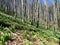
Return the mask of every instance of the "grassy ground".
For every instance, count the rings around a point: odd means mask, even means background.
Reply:
[[[0,12],[0,45],[6,45],[4,44],[9,45],[58,45],[59,39],[58,39],[60,36],[60,31],[59,30],[56,32],[55,33],[53,27],[51,27],[47,30],[43,27],[45,27],[44,24],[40,24],[39,28],[36,28],[36,27],[26,23],[20,21],[22,20],[17,18],[18,19],[15,19],[11,16],[9,16],[6,14]]]

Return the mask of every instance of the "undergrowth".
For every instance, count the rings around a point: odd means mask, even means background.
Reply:
[[[8,24],[6,25],[5,26],[1,24],[0,27],[1,34],[0,35],[0,45],[4,45],[5,43],[5,41],[9,40],[11,38],[10,31],[15,32],[18,30],[22,30],[23,31],[22,35],[23,33],[23,38],[27,40],[26,42],[27,44],[25,45],[32,45],[31,42],[32,41],[33,42],[37,40],[38,38],[40,40],[42,45],[46,45],[45,42],[42,41],[45,39],[46,39],[46,41],[52,40],[52,39],[56,42],[58,42],[60,37],[60,33],[59,30],[56,32],[55,33],[53,27],[50,27],[50,28],[46,30],[45,27],[45,25],[44,24],[40,24],[39,27],[40,28],[35,28],[37,27],[33,26],[26,22],[26,23],[23,22],[22,24],[21,19],[17,19],[19,18],[15,19],[11,16],[9,16],[5,14],[0,12],[0,22],[4,23],[2,24]],[[7,25],[10,25],[8,28]],[[3,18],[2,19],[2,17],[3,17]],[[55,36],[55,34],[56,34],[56,35]]]

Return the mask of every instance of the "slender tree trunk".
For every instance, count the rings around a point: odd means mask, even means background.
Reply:
[[[15,6],[16,10],[15,14],[16,12],[15,16],[15,20],[17,17],[17,6]]]
[[[57,15],[58,15],[57,12],[57,0],[55,0],[54,5],[54,27],[55,33],[57,31],[58,27]]]
[[[42,18],[41,6],[41,3],[40,5],[40,22]]]
[[[24,22],[28,21],[27,20],[27,0],[24,0]]]
[[[29,21],[29,3],[27,3],[27,18]]]
[[[45,4],[43,7],[44,13],[43,11],[44,19],[44,23],[45,21]]]
[[[6,6],[7,10],[6,8],[6,13],[8,13],[9,7],[9,2],[10,1],[6,0]]]
[[[36,16],[35,17],[37,18],[35,18],[37,26],[38,28],[39,26],[39,0],[37,0],[36,5]]]
[[[14,0],[14,8],[15,12],[14,10],[15,14],[14,17],[16,20],[16,0]]]
[[[23,0],[21,0],[21,13],[22,17],[21,15],[22,21],[23,23],[24,18],[24,14],[23,9],[24,11],[23,6]]]
[[[39,13],[39,6],[38,9],[38,15],[37,26],[38,29],[39,25],[39,21],[40,20],[39,16],[40,18]]]
[[[49,16],[48,11],[48,0],[45,0],[45,11],[46,9],[45,14],[46,18],[45,16],[46,25],[46,29],[50,28],[49,27],[49,23],[48,25],[49,21],[49,17],[48,14]]]
[[[35,13],[34,8],[35,10],[34,5],[34,0],[32,0],[32,19],[31,24],[34,25],[34,13],[35,15],[34,11]]]

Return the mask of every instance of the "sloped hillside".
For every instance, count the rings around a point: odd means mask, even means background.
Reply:
[[[40,24],[40,26],[41,27],[37,28],[36,27],[31,25],[27,22],[25,23],[20,20],[22,19],[16,18],[16,19],[13,17],[8,15],[1,12],[0,13],[0,45],[59,45],[59,40],[60,34],[59,30],[56,32],[55,33],[53,27],[50,27],[47,31],[44,27],[44,24]]]

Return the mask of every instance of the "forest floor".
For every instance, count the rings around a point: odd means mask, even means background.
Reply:
[[[48,39],[41,37],[43,38],[42,40],[39,34],[37,34],[33,35],[36,37],[32,38],[31,33],[32,32],[26,32],[28,33],[27,36],[28,34],[27,38],[24,39],[23,34],[24,33],[25,35],[24,31],[20,30],[22,31],[18,31],[14,33],[11,33],[11,40],[9,40],[6,42],[4,43],[7,45],[59,45],[59,43],[54,41],[52,38],[50,38],[47,40]]]
[[[57,31],[56,34],[56,36],[54,30],[53,31],[53,27],[52,27],[47,30],[43,27],[46,27],[42,24],[40,24],[39,28],[35,28],[37,27],[31,25],[27,23],[21,22],[21,20],[19,19],[15,19],[11,16],[6,15],[8,14],[0,13],[0,45],[2,45],[3,44],[4,45],[3,43],[5,43],[5,45],[54,45],[59,45],[59,41],[58,37],[60,36],[60,31]]]

